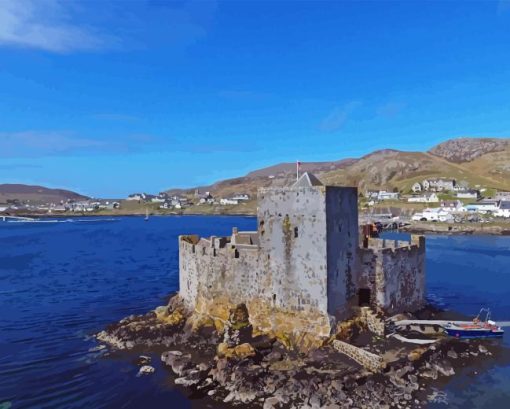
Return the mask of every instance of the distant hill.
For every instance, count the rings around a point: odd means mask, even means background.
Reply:
[[[457,139],[449,140],[438,145],[429,150],[430,154],[444,158],[452,162],[461,163],[471,161],[488,153],[505,151],[510,146],[510,139],[486,138],[459,138]]]
[[[310,171],[316,174],[324,183],[332,185],[357,186],[362,191],[370,188],[391,190],[395,189],[407,193],[414,182],[436,177],[448,177],[467,182],[472,186],[478,185],[510,191],[510,139],[486,138],[460,138],[446,141],[432,148],[427,152],[408,152],[390,149],[376,151],[357,159],[353,158],[328,162],[303,162],[300,171]],[[290,183],[295,177],[295,163],[283,163],[250,172],[246,176],[220,181],[212,185],[199,187],[200,191],[210,191],[213,195],[225,197],[237,193],[248,193],[254,195],[259,187],[280,186]],[[190,189],[172,189],[168,193],[192,193],[196,188]]]
[[[52,189],[40,186],[27,185],[21,184],[0,184],[0,204],[9,200],[29,201],[35,203],[58,203],[61,201],[65,201],[69,199],[76,200],[84,200],[89,198],[82,195],[71,191],[60,189]]]

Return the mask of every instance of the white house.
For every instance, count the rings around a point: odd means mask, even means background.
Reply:
[[[365,193],[365,198],[370,199],[378,199],[379,191],[375,190],[366,190]]]
[[[421,184],[417,182],[412,185],[411,189],[414,193],[418,193],[422,191],[423,189]]]
[[[164,203],[166,201],[166,197],[165,197],[158,195],[159,196],[152,197],[151,200],[152,203]]]
[[[499,208],[494,214],[495,216],[500,217],[510,218],[510,201],[501,201],[500,204]]]
[[[379,191],[378,194],[377,199],[382,201],[383,200],[398,200],[400,195],[398,192],[391,192],[383,191]]]
[[[237,205],[239,204],[239,200],[232,198],[221,198],[220,200],[220,204],[223,205]]]
[[[415,221],[429,221],[452,222],[454,219],[451,213],[447,212],[441,208],[429,208],[413,215],[411,219]]]
[[[9,210],[10,205],[8,204],[2,204],[4,203],[0,204],[0,212],[3,212],[7,210],[8,208]]]
[[[443,201],[440,203],[440,207],[445,211],[450,212],[460,212],[465,211],[462,201],[456,200],[454,201]]]
[[[465,190],[463,191],[459,191],[456,193],[456,197],[460,199],[477,199],[479,196],[479,191],[475,190]]]
[[[436,178],[438,179],[427,179],[422,182],[423,190],[430,191],[451,191],[455,189],[456,183],[455,179]]]
[[[433,193],[426,193],[422,195],[410,197],[408,198],[408,202],[421,203],[438,203],[439,199],[436,193],[432,192]]]
[[[250,196],[247,194],[237,194],[232,197],[233,200],[242,201],[246,201],[250,199]]]
[[[499,203],[501,202],[494,200],[482,200],[480,201],[475,203],[471,203],[465,206],[464,206],[467,211],[474,212],[483,213],[481,214],[490,213],[494,213],[498,211],[499,209]]]
[[[131,201],[138,201],[145,200],[146,198],[146,194],[144,193],[133,193],[135,194],[130,194],[126,199],[126,200]]]
[[[510,201],[510,192],[498,191],[495,196],[495,199],[498,200],[506,201]]]

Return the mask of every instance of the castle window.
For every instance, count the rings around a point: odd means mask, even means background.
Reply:
[[[294,230],[294,237],[297,238],[298,236],[298,227],[295,227]]]
[[[277,302],[276,301],[276,294],[273,294],[272,299],[273,297],[273,303]]]

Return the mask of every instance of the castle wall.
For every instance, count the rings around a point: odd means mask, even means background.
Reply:
[[[338,318],[344,317],[349,314],[348,305],[357,302],[356,294],[359,266],[359,261],[357,253],[359,245],[358,241],[359,237],[357,197],[357,189],[346,187],[326,187],[327,251],[328,280],[327,282],[328,312]]]
[[[181,236],[179,240],[180,266],[180,293],[187,306],[195,312],[195,317],[205,317],[221,324],[228,318],[229,310],[239,303],[244,303],[247,307],[250,317],[250,321],[255,330],[275,334],[282,341],[306,350],[312,346],[317,346],[320,338],[329,336],[331,328],[328,317],[313,303],[302,305],[282,302],[278,304],[274,295],[284,293],[279,290],[285,283],[274,279],[271,274],[267,274],[262,262],[262,254],[257,246],[249,245],[233,245],[226,243],[224,238],[216,238],[212,241],[201,239],[194,245],[188,236]],[[212,246],[221,242],[225,246],[219,249]]]
[[[359,256],[361,268],[358,284],[359,288],[366,288],[371,290],[371,306],[390,314],[407,311],[413,311],[423,307],[425,300],[425,239],[421,236],[412,236],[411,242],[380,239],[370,239],[368,248],[361,248]]]
[[[272,284],[274,303],[278,307],[296,311],[320,311],[327,315],[327,265],[326,208],[325,201],[326,191],[324,187],[302,187],[291,189],[284,188],[260,189],[258,196],[258,229],[264,270],[269,276]]]
[[[269,299],[270,295],[264,287],[263,276],[260,266],[257,246],[241,246],[234,248],[227,246],[220,248],[213,247],[210,241],[202,239],[196,244],[192,244],[180,238],[179,242],[180,268],[180,294],[189,307],[197,309],[197,299],[223,299],[227,296],[229,302],[234,304],[244,302],[248,299],[258,297]]]

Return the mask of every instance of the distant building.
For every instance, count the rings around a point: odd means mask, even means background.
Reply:
[[[248,201],[250,198],[251,197],[247,194],[236,194],[231,198],[232,200],[243,201]]]
[[[442,210],[453,212],[459,211],[463,211],[465,210],[463,205],[461,201],[457,200],[453,200],[455,201],[443,201],[440,203],[440,207],[444,209]]]
[[[204,193],[206,194],[200,195],[199,204],[213,204],[214,202],[214,197],[208,192]]]
[[[167,196],[162,196],[160,193],[160,195],[152,197],[151,200],[152,203],[163,203],[167,200],[166,197]]]
[[[455,179],[437,178],[435,179],[425,179],[422,183],[423,190],[430,191],[437,191],[435,192],[444,191],[453,191],[456,185]]]
[[[500,202],[496,200],[482,200],[475,203],[471,203],[463,207],[468,211],[482,213],[482,214],[487,213],[494,213],[498,211]]]
[[[508,201],[510,202],[510,192],[500,191],[498,191],[495,196],[496,201],[497,200]]]
[[[423,189],[422,185],[419,183],[417,182],[412,185],[411,189],[414,193],[418,193],[422,191]]]
[[[0,203],[0,212],[4,212],[9,209],[10,205],[6,203]]]
[[[379,191],[375,190],[366,190],[365,193],[365,198],[370,199],[378,199]]]
[[[232,198],[221,198],[220,200],[220,204],[223,205],[237,205],[239,204],[239,200]]]
[[[499,209],[493,214],[496,216],[501,217],[510,218],[510,201],[501,201],[500,204]]]
[[[147,195],[144,193],[135,193],[129,195],[126,200],[131,201],[141,201],[146,199]]]
[[[465,190],[463,191],[459,191],[456,193],[456,197],[459,199],[478,199],[480,196],[480,192],[477,190]]]
[[[408,202],[423,203],[438,203],[439,199],[436,193],[432,192],[430,193],[425,193],[425,194],[408,198]]]
[[[377,199],[381,201],[386,200],[398,200],[400,195],[398,192],[391,192],[383,191],[379,191],[378,194]]]

